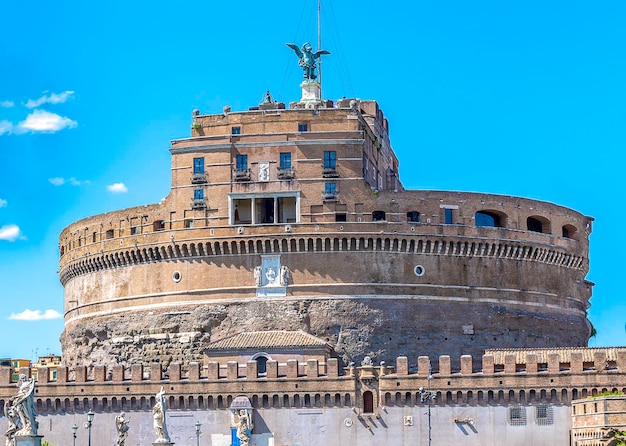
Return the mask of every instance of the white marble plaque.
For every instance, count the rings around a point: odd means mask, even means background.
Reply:
[[[286,296],[286,291],[287,281],[289,276],[288,269],[283,266],[281,268],[280,255],[261,255],[261,266],[255,267],[255,276],[257,287],[257,297]]]
[[[268,182],[270,179],[270,163],[268,162],[259,162],[258,165],[258,181],[263,182]]]

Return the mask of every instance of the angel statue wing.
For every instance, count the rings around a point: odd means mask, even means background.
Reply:
[[[303,56],[303,54],[299,47],[295,44],[289,43],[285,44],[292,49],[293,49],[296,54],[299,57],[297,58],[302,58]]]
[[[313,53],[313,57],[316,59],[320,57],[322,55],[328,55],[332,54],[328,51],[324,50],[320,50]]]

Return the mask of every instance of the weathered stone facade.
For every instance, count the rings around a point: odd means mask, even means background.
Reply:
[[[187,362],[201,359],[203,344],[243,331],[303,330],[328,341],[347,363],[369,357],[390,361],[398,355],[481,355],[487,347],[586,346],[591,328],[586,316],[592,284],[584,280],[588,271],[588,241],[592,219],[558,205],[520,198],[476,193],[404,190],[398,178],[398,163],[389,141],[388,124],[376,102],[342,100],[335,107],[287,110],[280,107],[204,116],[194,112],[191,138],[172,141],[172,189],[161,203],[115,211],[81,220],[68,226],[60,236],[60,279],[65,288],[65,329],[62,339],[64,364],[71,365]],[[269,264],[268,256],[287,270],[288,277],[282,286],[254,275]]]

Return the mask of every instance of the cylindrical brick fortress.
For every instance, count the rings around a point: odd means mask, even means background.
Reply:
[[[397,161],[388,145],[387,124],[375,103],[362,101],[359,109],[282,110],[276,115],[252,113],[194,116],[193,138],[172,142],[172,193],[160,203],[102,214],[73,223],[61,233],[60,279],[65,289],[65,330],[62,336],[63,360],[70,365],[201,360],[205,343],[244,331],[301,329],[328,341],[347,362],[361,360],[365,355],[388,362],[399,355],[472,355],[478,358],[486,348],[586,346],[591,330],[586,314],[592,284],[584,280],[588,270],[588,240],[592,219],[569,209],[541,201],[487,194],[434,191],[404,191],[397,177]],[[219,127],[226,120],[240,132],[229,136]],[[263,129],[246,132],[246,125],[258,125],[258,119],[266,119]],[[298,167],[285,170],[284,154]],[[288,128],[297,122],[299,133]],[[246,169],[240,169],[245,152]]]

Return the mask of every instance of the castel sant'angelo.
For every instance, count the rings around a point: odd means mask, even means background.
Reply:
[[[171,193],[159,203],[96,215],[70,224],[60,235],[60,279],[65,289],[65,329],[62,335],[63,362],[54,381],[40,371],[36,401],[40,417],[48,417],[41,434],[63,445],[71,435],[68,426],[90,408],[102,422],[96,437],[112,443],[114,415],[122,410],[134,414],[128,444],[149,444],[153,396],[160,388],[167,392],[173,443],[191,444],[195,419],[203,425],[202,445],[416,444],[604,445],[608,427],[626,425],[626,419],[610,420],[610,414],[625,413],[622,397],[614,395],[625,390],[626,350],[621,348],[585,348],[593,330],[586,316],[592,285],[586,279],[592,218],[555,204],[522,198],[478,193],[405,190],[399,176],[399,162],[390,144],[388,121],[376,101],[351,98],[323,100],[315,74],[315,60],[326,53],[292,45],[306,74],[300,100],[287,104],[274,101],[268,91],[263,102],[246,110],[207,115],[193,110],[190,137],[171,141]],[[0,369],[0,406],[5,407],[13,388],[10,371]],[[243,411],[253,422],[241,436],[236,430]],[[586,397],[611,394],[593,402]]]
[[[514,197],[474,193],[404,190],[389,136],[389,125],[377,101],[354,100],[295,102],[287,107],[268,98],[266,102],[245,111],[206,115],[193,111],[191,137],[172,141],[172,190],[162,202],[89,217],[69,225],[60,236],[60,279],[65,289],[65,329],[62,340],[65,365],[128,364],[138,360],[163,362],[201,360],[203,345],[244,331],[301,330],[327,341],[346,363],[369,358],[390,361],[398,355],[481,354],[488,348],[586,346],[592,330],[586,316],[592,285],[584,279],[588,271],[588,241],[592,219],[572,210],[549,203]]]

